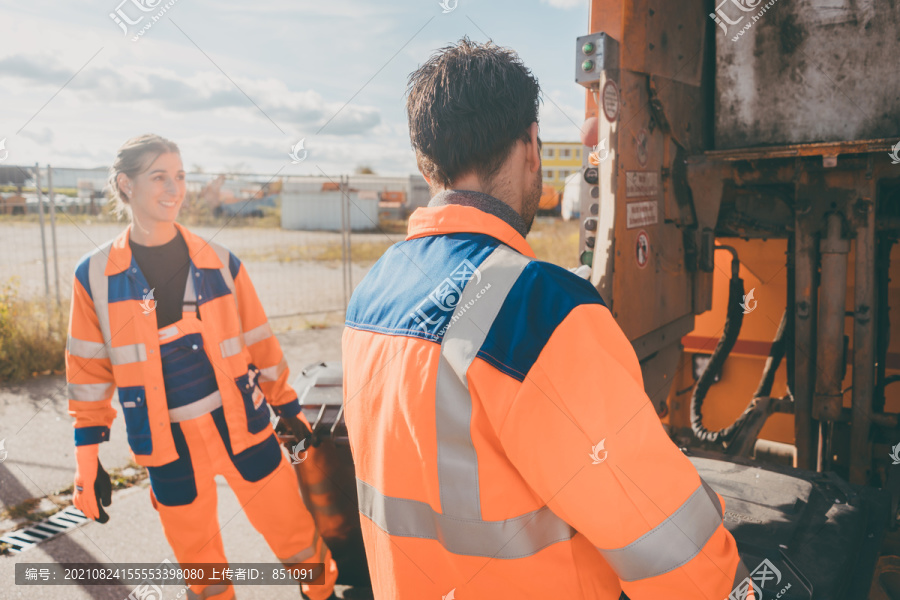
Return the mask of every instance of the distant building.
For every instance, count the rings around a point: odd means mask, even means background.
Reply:
[[[581,169],[583,145],[579,142],[543,142],[542,151],[543,175],[543,184],[553,186],[558,192],[562,193],[568,176]]]

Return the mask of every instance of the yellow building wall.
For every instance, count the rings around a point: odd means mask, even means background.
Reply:
[[[566,176],[580,170],[582,165],[582,153],[583,146],[578,142],[544,142],[542,150],[543,184],[553,186],[558,192],[562,193],[565,185]]]

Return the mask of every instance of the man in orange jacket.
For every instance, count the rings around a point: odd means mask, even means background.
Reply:
[[[364,539],[376,599],[458,598],[462,600],[505,598],[619,599],[623,591],[633,600],[723,600],[743,576],[735,541],[723,525],[723,503],[666,435],[645,393],[637,356],[595,288],[567,270],[537,260],[525,239],[537,211],[542,177],[537,118],[539,85],[518,57],[510,50],[464,40],[435,54],[410,77],[408,108],[412,145],[434,195],[428,207],[417,210],[410,219],[408,237],[388,250],[357,288],[348,309],[343,341],[345,416],[355,463]]]

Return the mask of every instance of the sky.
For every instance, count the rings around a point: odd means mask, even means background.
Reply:
[[[584,89],[574,83],[574,38],[588,32],[589,0],[442,0],[381,2],[373,0],[259,1],[211,0],[92,0],[64,2],[1,0],[0,5],[0,141],[6,138],[4,165],[50,164],[55,167],[109,167],[119,146],[130,137],[153,132],[178,143],[186,170],[291,175],[348,174],[365,165],[384,175],[407,175],[417,171],[406,124],[405,94],[408,75],[438,49],[467,36],[478,42],[491,41],[516,50],[542,85],[541,136],[544,141],[577,141],[584,113]],[[302,139],[307,159],[295,164],[288,153]]]

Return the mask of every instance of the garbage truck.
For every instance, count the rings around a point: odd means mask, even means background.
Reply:
[[[896,315],[900,297],[892,283],[900,273],[895,247],[900,229],[900,76],[891,57],[900,56],[900,5],[886,2],[742,0],[591,0],[588,33],[574,41],[572,70],[586,92],[579,257],[592,268],[592,281],[635,348],[643,370],[645,388],[672,438],[685,449],[702,475],[726,501],[725,521],[749,570],[764,574],[752,583],[764,598],[824,599],[900,598],[900,573],[896,529],[900,476],[900,385],[900,340]]]

